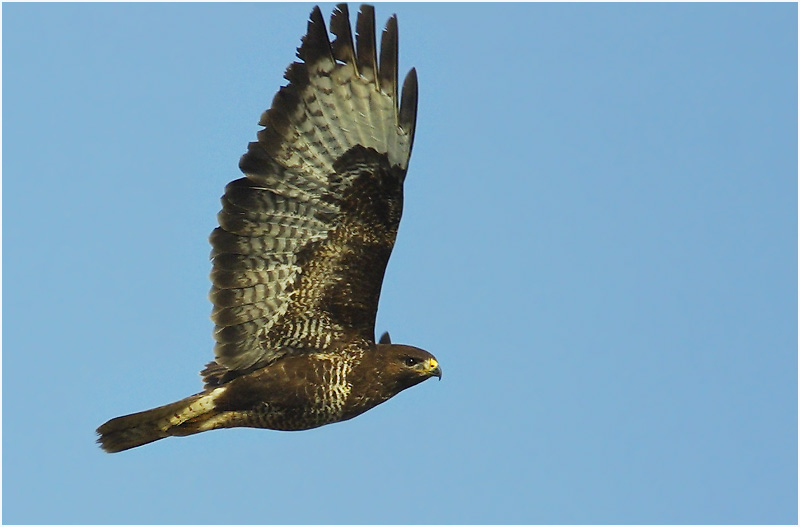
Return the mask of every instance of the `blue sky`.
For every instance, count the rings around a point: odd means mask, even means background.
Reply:
[[[443,381],[428,381],[352,421],[301,433],[235,429],[164,441],[111,457],[95,446],[94,428],[111,417],[171,402],[201,389],[197,372],[212,356],[207,243],[225,183],[240,176],[237,165],[300,42],[311,4],[247,4],[4,4],[3,8],[3,329],[3,521],[15,523],[797,523],[797,8],[796,4],[380,4],[379,23],[398,13],[402,70],[417,66],[420,84],[418,128],[406,186],[405,214],[383,288],[377,326],[398,341],[429,349],[443,364]]]

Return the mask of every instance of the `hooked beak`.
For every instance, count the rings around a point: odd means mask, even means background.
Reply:
[[[429,362],[428,367],[428,372],[430,376],[436,376],[440,381],[442,377],[442,371],[439,365],[437,360],[432,358]]]

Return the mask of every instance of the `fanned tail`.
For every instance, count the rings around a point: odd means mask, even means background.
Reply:
[[[213,426],[207,426],[209,419],[216,415],[214,401],[223,387],[213,391],[197,394],[173,403],[149,410],[115,418],[100,426],[96,432],[101,435],[97,440],[103,450],[109,453],[115,453],[150,443],[167,437],[189,435],[213,428]]]

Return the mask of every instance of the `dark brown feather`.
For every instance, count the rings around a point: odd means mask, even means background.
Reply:
[[[333,12],[331,19],[330,26],[331,31],[336,37],[331,44],[333,56],[335,60],[341,63],[355,66],[355,53],[353,45],[352,34],[349,17],[349,10],[347,4],[342,3],[337,5]]]
[[[397,76],[398,68],[398,37],[397,18],[393,15],[388,21],[381,38],[381,45],[379,71],[380,89],[390,97],[393,101],[397,101],[397,87],[398,80]]]
[[[409,156],[411,151],[416,123],[418,90],[416,69],[412,68],[409,72],[404,80],[399,114],[399,125],[402,129],[410,134],[411,140],[409,150]]]
[[[370,5],[365,4],[361,6],[357,20],[356,29],[356,41],[357,63],[359,74],[369,81],[377,81],[377,68],[376,45],[375,29],[374,8]],[[375,82],[376,87],[379,87],[379,83]]]

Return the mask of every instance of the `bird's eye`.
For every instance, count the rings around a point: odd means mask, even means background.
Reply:
[[[404,360],[404,364],[409,367],[411,367],[415,365],[419,362],[417,358],[411,357],[405,357]]]

